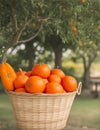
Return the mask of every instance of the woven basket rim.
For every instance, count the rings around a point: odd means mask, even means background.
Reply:
[[[53,97],[58,96],[65,96],[72,95],[77,93],[77,91],[72,92],[60,93],[51,94],[43,93],[37,93],[33,94],[35,93],[31,93],[17,92],[5,90],[6,93],[9,94],[15,95],[18,96],[31,96],[29,97],[34,96],[44,96],[42,97],[49,96]]]

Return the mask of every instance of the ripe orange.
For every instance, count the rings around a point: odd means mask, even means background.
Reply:
[[[30,77],[32,73],[32,71],[28,71],[24,74],[29,77]]]
[[[72,31],[76,32],[77,30],[77,29],[74,25],[72,28]]]
[[[0,64],[0,72],[1,80],[3,85],[6,90],[10,90],[10,91],[14,90],[13,80],[14,81],[16,77],[16,74],[13,68],[9,63],[5,62],[4,62]]]
[[[63,78],[65,76],[64,72],[60,69],[54,68],[56,69],[51,70],[51,74],[57,75],[61,78]]]
[[[35,27],[37,25],[34,23],[32,23],[32,27]]]
[[[44,92],[45,86],[43,79],[38,76],[31,76],[28,80],[25,86],[26,91],[30,93],[40,93]]]
[[[24,71],[20,68],[18,72],[16,72],[16,76],[17,76],[27,73]]]
[[[81,0],[82,4],[83,3],[87,0]]]
[[[61,78],[57,75],[52,74],[48,77],[48,81],[51,82],[56,82],[61,83]]]
[[[45,93],[53,93],[51,94],[58,93],[64,93],[64,89],[63,89],[62,85],[56,82],[49,82],[46,84]]]
[[[36,64],[32,69],[32,75],[35,76],[39,76],[43,78],[47,78],[50,74],[50,69],[48,65],[46,64]]]
[[[45,86],[48,82],[48,79],[43,78],[43,79]]]
[[[71,92],[76,91],[77,87],[77,82],[75,78],[71,76],[65,76],[64,78],[63,76],[61,83],[63,87],[67,92]]]
[[[14,90],[16,91],[14,92],[26,92],[25,88],[18,88]]]
[[[17,76],[15,80],[13,82],[15,88],[20,88],[25,86],[26,82],[27,81],[29,77],[23,74],[18,76]]]
[[[99,24],[98,29],[100,29],[100,25]]]

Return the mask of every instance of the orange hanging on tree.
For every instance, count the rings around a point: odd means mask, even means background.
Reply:
[[[78,31],[77,30],[77,29],[74,25],[72,28],[73,33],[74,32]]]
[[[82,4],[83,3],[87,0],[81,0]]]

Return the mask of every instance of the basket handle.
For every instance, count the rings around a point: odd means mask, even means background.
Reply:
[[[82,86],[82,82],[79,82],[78,87],[76,92],[78,96],[79,95],[81,94]]]

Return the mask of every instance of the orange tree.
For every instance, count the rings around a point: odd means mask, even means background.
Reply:
[[[48,2],[45,0],[29,0],[31,1],[25,0],[18,1],[16,0],[11,0],[10,2],[6,0],[1,0],[0,3],[0,26],[1,32],[4,38],[3,42],[0,45],[5,47],[4,50],[3,55],[3,59],[5,59],[5,55],[8,49],[11,48],[15,47],[18,45],[32,42],[37,36],[41,38],[40,42],[46,43],[46,48],[48,49],[47,43],[49,43],[49,46],[54,49],[53,50],[55,55],[55,61],[56,66],[61,66],[61,61],[62,53],[63,49],[64,51],[70,48],[75,51],[79,46],[79,42],[81,43],[80,41],[84,42],[88,47],[88,44],[91,40],[93,43],[93,45],[97,45],[99,37],[97,31],[100,30],[100,24],[98,19],[99,11],[99,7],[98,9],[99,4],[98,1],[90,0],[80,1],[82,0],[63,0],[65,1],[57,0],[48,0]],[[83,46],[82,51],[88,50],[86,49],[88,48]],[[36,49],[34,49],[35,53]],[[36,40],[39,41],[39,39]],[[79,52],[77,55],[78,56]]]
[[[70,26],[70,22],[72,19],[72,15],[73,17],[75,16],[74,9],[79,3],[80,5],[80,1],[78,0],[75,2],[74,2],[71,0],[70,1],[68,0],[63,1],[59,0],[55,1],[53,1],[53,4],[51,9],[53,14],[50,18],[50,20],[46,26],[45,27],[43,31],[42,29],[41,36],[43,44],[43,46],[47,49],[45,50],[50,49],[54,52],[54,59],[55,67],[60,67],[61,69],[62,65],[62,53],[68,49],[70,48],[72,49],[76,47],[77,46],[77,42],[73,41],[76,39],[71,35],[74,31],[73,28],[75,29],[75,27],[71,25]]]
[[[44,1],[40,0],[41,1],[29,0],[31,1],[25,0],[18,1],[16,0],[11,0],[10,2],[6,0],[1,0],[0,3],[0,28],[2,36],[4,39],[2,43],[0,43],[0,47],[4,46],[3,47],[3,51],[2,60],[4,61],[6,57],[8,50],[8,49],[16,47],[16,46],[21,44],[28,43],[38,36],[40,32],[43,28],[47,22],[49,18],[49,14],[45,14],[44,12],[45,8],[42,6],[46,6],[45,5]],[[39,15],[39,10],[42,13],[40,14]]]
[[[78,6],[78,7],[75,12],[77,12],[77,20],[73,25],[78,29],[74,30],[73,36],[78,44],[78,45],[75,51],[76,52],[76,56],[74,53],[74,57],[82,59],[84,72],[83,75],[83,85],[84,87],[88,87],[89,86],[90,76],[90,72],[91,66],[94,61],[98,55],[100,51],[100,43],[99,45],[100,37],[100,22],[99,15],[100,9],[99,7],[100,3],[99,1],[89,0],[84,1],[86,2],[82,2],[82,4]]]
[[[68,38],[68,29],[69,31],[68,21],[71,17],[73,13],[73,10],[72,10],[75,6],[77,4],[78,0],[75,2],[68,0],[63,1],[59,0],[48,0],[48,2],[45,0],[36,0],[38,1],[33,0],[27,1],[29,0],[16,1],[18,0],[11,0],[10,2],[6,0],[1,0],[0,3],[0,28],[3,36],[5,40],[0,45],[4,47],[3,60],[5,60],[5,57],[8,50],[10,48],[16,47],[18,45],[28,43],[38,36],[41,31],[40,37],[43,39],[41,40],[45,39],[46,35],[48,34],[52,35],[57,35],[61,40],[61,44],[64,43],[69,43]],[[71,45],[74,45],[74,42],[70,42]],[[57,57],[56,55],[56,57],[55,60]]]
[[[51,18],[52,23],[50,21],[43,31],[43,38],[46,39],[46,46],[47,48],[47,43],[49,43],[48,45],[52,48],[55,56],[55,66],[57,66],[61,67],[61,64],[62,52],[67,50],[69,48],[75,52],[76,52],[78,58],[81,57],[83,61],[84,69],[84,73],[83,75],[85,83],[87,78],[88,81],[89,77],[89,72],[87,71],[90,71],[91,65],[95,58],[92,58],[97,56],[93,55],[92,57],[93,52],[97,53],[96,48],[99,49],[99,46],[98,48],[100,38],[99,33],[100,29],[99,10],[100,12],[99,5],[99,1],[89,0],[81,1],[83,0],[70,1],[70,2],[67,0],[63,2],[59,1],[58,5],[55,9],[55,14],[58,12],[59,15],[57,15],[54,17],[56,18],[54,22]],[[59,3],[61,4],[60,9],[59,11]],[[82,43],[85,43],[85,47],[84,44],[82,47]],[[81,56],[80,53],[83,52],[83,53]],[[88,58],[92,60],[87,60]],[[57,19],[58,17],[59,16],[59,19]],[[91,45],[89,44],[92,43]],[[81,47],[80,45],[81,43]],[[84,53],[85,51],[85,55]]]

